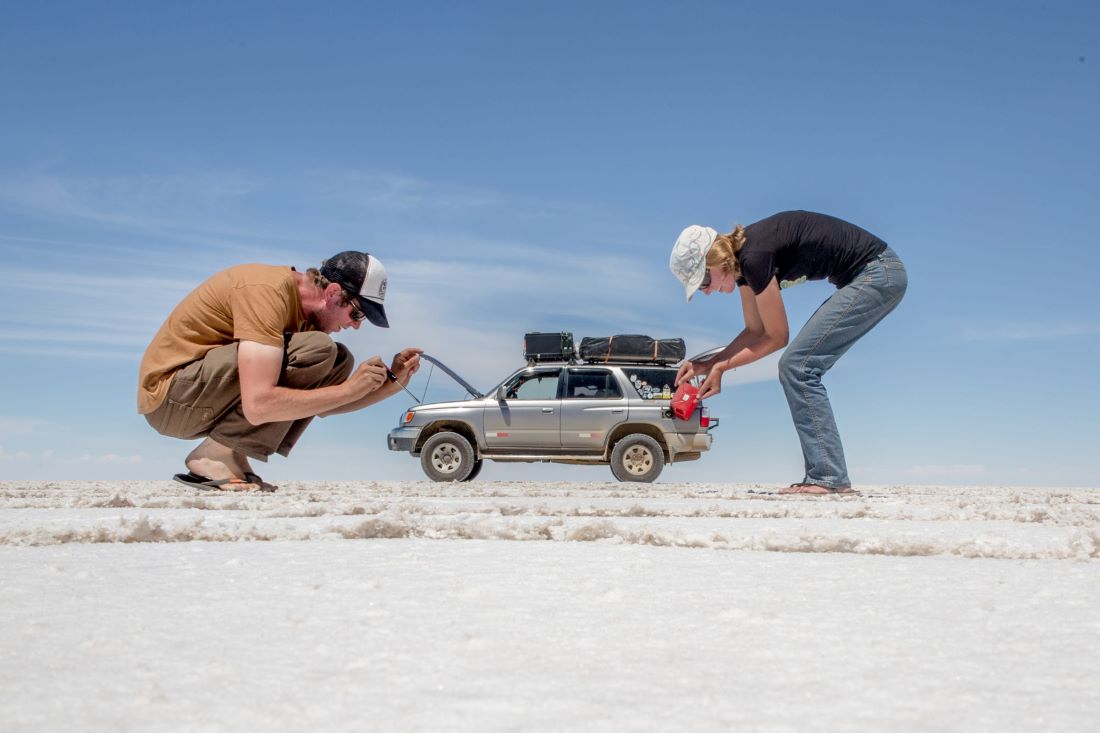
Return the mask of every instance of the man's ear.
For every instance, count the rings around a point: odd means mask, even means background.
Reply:
[[[335,299],[342,299],[342,289],[340,285],[336,283],[329,283],[326,287],[324,291],[325,298],[327,302],[331,302]]]

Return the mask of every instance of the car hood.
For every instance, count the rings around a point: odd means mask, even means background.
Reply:
[[[455,372],[437,359],[427,354],[421,354],[421,359],[429,362],[436,366],[459,384],[474,398],[479,399],[485,396]],[[451,403],[433,403],[432,407]],[[453,404],[465,404],[461,402]],[[421,406],[426,407],[427,405]]]
[[[419,404],[409,409],[416,413],[424,413],[436,411],[443,411],[459,409],[475,409],[484,407],[483,399],[477,399]]]

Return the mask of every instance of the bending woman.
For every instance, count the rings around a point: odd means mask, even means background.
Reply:
[[[698,289],[706,294],[739,292],[746,326],[720,353],[705,361],[685,362],[677,375],[677,385],[697,375],[706,375],[698,394],[701,399],[720,393],[723,373],[755,361],[788,345],[789,327],[780,290],[810,280],[827,279],[838,288],[812,316],[786,349],[779,363],[779,376],[804,453],[805,473],[802,481],[784,489],[783,493],[852,493],[843,448],[822,377],[855,342],[896,307],[907,288],[907,273],[901,260],[883,240],[854,225],[831,216],[803,211],[782,212],[720,236],[710,227],[690,226],[681,233],[672,251],[669,268],[684,285],[688,301]]]

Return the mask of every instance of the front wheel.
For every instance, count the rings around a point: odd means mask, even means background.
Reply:
[[[484,461],[483,459],[476,459],[473,464],[473,467],[469,474],[462,480],[465,481],[470,481],[476,478],[481,471]]]
[[[658,477],[664,467],[664,453],[659,443],[653,438],[644,434],[631,434],[621,439],[615,446],[612,452],[610,468],[619,481],[641,482],[652,482]]]
[[[475,469],[475,461],[473,448],[467,439],[458,433],[448,431],[438,433],[430,437],[423,446],[421,453],[421,464],[424,471],[432,481],[449,482],[466,480]]]

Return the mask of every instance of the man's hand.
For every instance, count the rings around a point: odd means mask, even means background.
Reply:
[[[375,391],[385,383],[387,378],[386,366],[379,356],[374,356],[358,364],[358,368],[349,376],[345,383],[351,392],[352,399],[358,399]]]
[[[418,370],[420,366],[420,356],[424,350],[413,347],[407,347],[394,356],[390,370],[394,375],[399,383],[407,386],[411,378]]]

